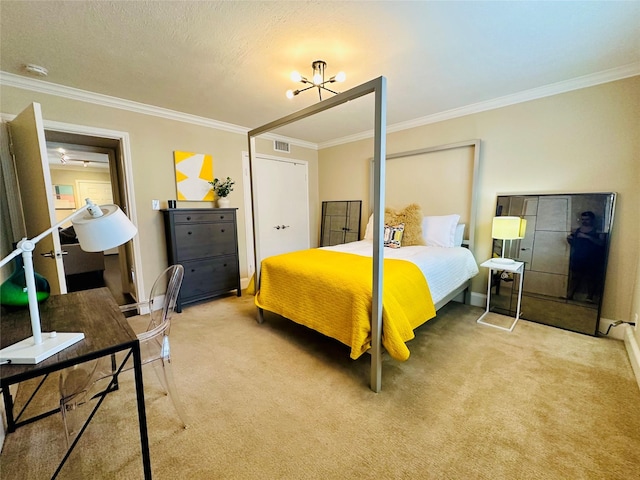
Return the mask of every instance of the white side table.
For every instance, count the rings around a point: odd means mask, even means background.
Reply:
[[[489,259],[479,266],[489,268],[487,296],[487,303],[485,312],[478,318],[477,323],[508,331],[511,332],[514,328],[520,317],[520,312],[522,292],[524,271],[524,262],[515,261],[512,263],[501,263],[494,260],[496,259]],[[489,313],[490,307],[491,287],[493,271],[498,270],[514,273],[519,275],[519,289],[518,291],[516,317],[509,329],[501,326],[488,323],[483,321],[483,318]]]

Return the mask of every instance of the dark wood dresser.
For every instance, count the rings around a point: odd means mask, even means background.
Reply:
[[[162,210],[164,221],[168,260],[170,264],[182,264],[185,270],[183,282],[177,304],[177,311],[180,312],[183,306],[213,298],[237,289],[237,295],[241,296],[237,233],[237,217],[235,208],[214,208],[212,209],[170,209]]]

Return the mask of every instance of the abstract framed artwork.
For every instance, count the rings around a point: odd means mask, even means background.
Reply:
[[[210,155],[179,151],[174,151],[174,158],[176,177],[177,200],[186,201],[214,201],[214,195],[209,182],[213,180],[213,157]]]
[[[73,185],[53,185],[54,193],[54,209],[70,209],[72,210],[76,208],[76,204],[75,199]]]

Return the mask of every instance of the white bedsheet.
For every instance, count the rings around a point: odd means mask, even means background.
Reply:
[[[445,248],[441,247],[413,246],[407,246],[396,249],[390,248],[384,248],[384,254],[385,258],[403,259],[411,262],[418,266],[423,273],[429,285],[433,302],[437,303],[467,280],[478,274],[479,270],[475,259],[469,249],[462,247]],[[320,248],[366,256],[372,256],[373,240],[362,240],[343,244]]]

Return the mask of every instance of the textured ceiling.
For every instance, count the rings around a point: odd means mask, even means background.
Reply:
[[[640,64],[640,1],[542,2],[463,2],[391,1],[377,2],[277,1],[120,1],[40,2],[0,0],[0,71],[25,76],[24,64],[44,65],[50,72],[45,81],[187,113],[252,129],[319,101],[316,92],[307,91],[289,101],[283,92],[296,86],[288,76],[295,69],[310,77],[312,60],[326,60],[328,77],[344,69],[348,80],[338,88],[344,90],[383,75],[388,80],[388,125],[395,125],[581,77]],[[312,121],[293,126],[282,132],[317,144],[372,129],[373,100],[365,98]]]

